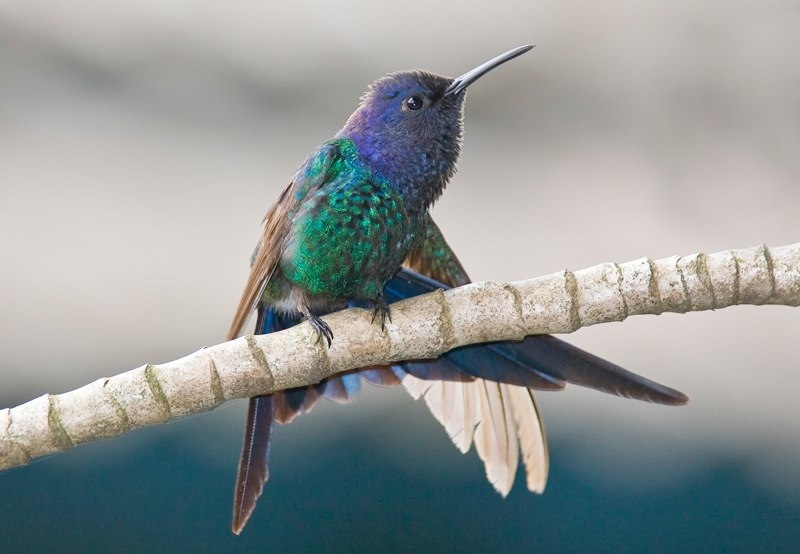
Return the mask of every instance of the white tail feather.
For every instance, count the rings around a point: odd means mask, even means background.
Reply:
[[[476,429],[475,436],[476,449],[480,458],[484,461],[488,480],[501,495],[506,496],[512,487],[518,461],[518,447],[514,420],[506,410],[500,390],[500,384],[479,380],[475,382],[478,386],[481,408],[481,421]]]
[[[485,464],[487,479],[501,495],[506,496],[512,488],[519,461],[520,449],[525,467],[527,488],[533,492],[542,493],[546,485],[548,470],[548,455],[545,437],[538,410],[532,392],[524,387],[496,383],[479,379],[472,381],[427,381],[408,375],[403,380],[406,389],[416,399],[423,397],[435,418],[444,426],[450,438],[462,453],[466,453],[474,440],[478,455]]]
[[[475,429],[480,420],[480,403],[478,395],[478,389],[474,381],[466,381],[459,383],[458,382],[452,383],[453,388],[457,390],[460,395],[462,420],[458,425],[453,425],[450,436],[453,441],[462,453],[466,453],[472,444]]]
[[[425,393],[432,385],[435,382],[420,379],[408,374],[404,376],[402,381],[404,386],[410,395],[416,400],[422,397]]]
[[[449,436],[459,450],[464,454],[468,451],[472,443],[474,430],[479,420],[478,402],[474,385],[471,381],[465,380],[463,381],[455,381],[443,382],[443,398],[447,401],[443,406],[443,419],[442,423],[447,431]]]
[[[520,447],[526,471],[526,485],[529,490],[536,493],[542,493],[546,485],[548,473],[548,455],[546,439],[539,412],[532,392],[524,387],[512,386],[507,386],[507,395],[510,399],[513,416],[516,423]]]

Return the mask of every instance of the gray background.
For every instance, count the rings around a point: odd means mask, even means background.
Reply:
[[[474,279],[514,280],[611,261],[797,242],[800,156],[800,6],[792,1],[630,1],[596,4],[568,1],[377,4],[372,2],[108,2],[77,0],[69,3],[0,1],[0,406],[7,407],[47,392],[61,392],[148,362],[168,361],[222,339],[241,291],[261,218],[303,158],[341,126],[369,82],[390,70],[420,68],[454,76],[511,47],[534,41],[538,48],[479,81],[468,94],[465,145],[458,173],[433,214]],[[355,407],[327,405],[277,434],[274,477],[256,516],[263,525],[294,529],[276,515],[304,522],[300,536],[321,548],[335,547],[313,523],[297,487],[312,482],[308,472],[359,471],[347,452],[378,456],[372,479],[336,486],[322,476],[313,498],[342,530],[358,520],[340,513],[358,489],[366,514],[393,495],[388,475],[407,474],[411,484],[396,482],[398,495],[433,502],[439,489],[484,495],[459,502],[462,510],[480,503],[488,536],[500,533],[516,549],[536,544],[540,507],[564,500],[586,509],[592,490],[610,523],[575,542],[575,548],[621,547],[651,524],[631,522],[640,509],[617,513],[611,498],[632,494],[630,502],[663,503],[653,521],[673,521],[675,547],[683,531],[718,546],[731,508],[711,502],[733,486],[744,496],[729,501],[746,514],[730,547],[765,538],[780,511],[788,535],[800,533],[800,404],[796,400],[798,311],[784,307],[739,307],[712,313],[647,317],[581,330],[567,340],[690,394],[690,406],[671,410],[579,390],[539,395],[553,450],[551,487],[541,500],[517,489],[506,502],[491,494],[473,453],[460,457],[423,408],[400,391],[369,390]],[[17,536],[21,545],[103,545],[96,526],[82,530],[74,518],[116,522],[112,535],[139,546],[159,526],[146,516],[138,525],[125,471],[142,472],[141,501],[149,510],[169,510],[153,491],[164,490],[185,508],[187,489],[199,496],[190,505],[208,514],[208,524],[176,507],[160,522],[182,546],[244,546],[225,535],[244,410],[243,401],[207,415],[97,445],[0,475],[7,510],[0,527],[52,530]],[[675,491],[703,491],[699,483],[717,483],[703,498],[715,527],[674,498]],[[419,526],[397,532],[397,548],[434,543]],[[429,537],[466,537],[453,522],[431,525]],[[144,461],[167,450],[176,466],[160,473]],[[485,519],[511,508],[529,527]],[[362,531],[334,543],[344,548],[369,545]],[[74,508],[58,508],[69,494],[90,496]],[[264,532],[279,549],[293,544],[287,536]],[[375,540],[391,541],[383,522],[374,522]],[[612,526],[627,520],[636,532],[613,535]],[[468,549],[484,543],[452,539],[445,545]],[[96,501],[86,487],[107,490],[107,503]],[[97,484],[95,472],[107,472],[119,481]],[[195,469],[200,482],[182,482]],[[570,545],[560,533],[554,545]]]

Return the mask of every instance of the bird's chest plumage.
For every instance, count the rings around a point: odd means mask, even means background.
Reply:
[[[290,283],[312,297],[374,299],[380,295],[384,286],[405,259],[415,239],[415,223],[410,219],[401,196],[385,182],[364,171],[347,171],[331,182],[325,184],[306,198],[293,217],[280,263],[281,272]]]

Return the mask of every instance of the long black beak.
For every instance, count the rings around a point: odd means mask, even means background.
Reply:
[[[493,69],[510,60],[519,56],[532,49],[535,45],[525,45],[506,52],[456,78],[445,91],[443,96],[455,95],[462,91],[469,85]]]

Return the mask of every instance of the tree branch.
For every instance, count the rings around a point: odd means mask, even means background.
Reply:
[[[572,332],[583,326],[623,320],[632,315],[711,310],[742,304],[765,304],[800,305],[800,243],[774,248],[762,246],[707,255],[674,256],[655,261],[645,258],[622,264],[606,263],[576,272],[563,271],[543,277],[511,283],[481,282],[446,291],[439,291],[391,305],[392,320],[383,332],[371,322],[372,312],[353,308],[325,317],[337,337],[328,349],[307,323],[279,333],[244,337],[200,350],[179,360],[159,365],[147,365],[60,395],[45,395],[14,408],[0,410],[0,470],[27,464],[36,457],[66,450],[80,443],[117,436],[136,428],[214,409],[225,401],[316,383],[336,372],[394,361],[435,357],[455,347],[473,343],[503,340],[517,340],[532,334]]]

